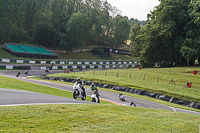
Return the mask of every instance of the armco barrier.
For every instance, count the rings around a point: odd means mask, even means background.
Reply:
[[[17,69],[26,70],[31,70],[31,66],[19,66],[5,65],[0,65],[0,69],[9,69],[7,70],[11,69],[9,70],[13,69]]]
[[[46,61],[30,60],[14,59],[0,58],[0,62],[7,63],[12,63],[29,64],[53,64],[57,65],[55,64],[66,65],[64,64],[71,65],[128,65],[139,64],[139,62],[134,60],[96,60],[98,61],[90,60],[66,60],[68,59],[64,60],[58,60]]]
[[[67,65],[65,66],[60,66],[42,67],[38,66],[37,68],[35,67],[32,69],[37,69],[38,71],[38,69],[42,70],[46,70],[48,68],[51,70],[56,70],[61,69],[59,70],[63,69],[63,70],[72,68],[75,69],[80,69],[78,68],[82,67],[82,69],[102,69],[104,67],[108,69],[124,68],[126,68],[128,66],[128,67],[132,67],[133,68],[138,66],[136,65]],[[9,65],[0,65],[0,69],[16,69],[27,70],[27,69],[31,70],[31,66],[25,66]]]
[[[50,70],[65,69],[69,69],[71,68],[76,69],[80,69],[78,68],[82,67],[82,69],[102,69],[104,67],[108,69],[109,69],[113,68],[111,69],[121,68],[125,68],[132,67],[130,68],[138,67],[138,65],[68,65],[64,66],[60,66],[46,67],[48,66],[44,67],[41,67],[38,69],[42,70],[46,70],[44,69],[49,68]]]
[[[98,87],[110,89],[113,89],[114,90],[127,92],[140,95],[147,96],[149,97],[158,99],[173,103],[189,107],[197,109],[200,109],[200,103],[196,102],[187,101],[187,100],[180,99],[173,97],[157,93],[146,91],[141,90],[137,89],[124,87],[107,84],[103,84],[89,81],[83,81],[85,85],[91,86],[90,85],[93,83]],[[55,80],[67,82],[72,82],[76,81],[74,79],[58,77],[49,77],[44,75],[40,77],[41,79],[50,80]]]

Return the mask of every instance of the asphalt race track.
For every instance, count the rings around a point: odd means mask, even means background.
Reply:
[[[26,105],[43,104],[69,104],[92,103],[90,102],[84,101],[72,99],[70,98],[62,97],[51,95],[37,93],[25,91],[19,90],[6,89],[0,88],[0,106],[5,106],[5,105],[9,106],[18,105]]]
[[[34,93],[32,92],[20,91],[5,89],[0,88],[0,106],[4,105],[14,105],[29,104],[27,105],[34,104],[70,104],[81,103],[92,103],[80,100],[76,100],[64,97],[55,96],[43,94]],[[64,70],[52,70],[51,69],[49,73],[47,73],[43,70],[30,70],[28,74],[24,74],[25,70],[24,71],[22,70],[18,71],[14,70],[9,71],[5,70],[7,71],[0,71],[0,75],[17,79],[46,86],[50,87],[64,90],[72,92],[72,86],[63,84],[55,83],[47,81],[28,79],[30,78],[25,78],[23,77],[32,76],[37,76],[50,74],[57,73],[64,73]],[[148,101],[128,96],[125,96],[126,102],[123,102],[118,99],[117,93],[110,92],[104,91],[99,90],[101,100],[106,100],[114,102],[120,105],[125,105],[129,106],[131,101],[133,101],[136,105],[138,107],[150,108],[157,109],[161,109],[179,112],[183,112],[195,114],[200,115],[200,113],[192,111],[175,108],[170,107],[165,105],[163,105]],[[86,88],[86,94],[89,96],[94,92],[89,89],[90,88]],[[20,73],[19,77],[15,77],[19,71]]]

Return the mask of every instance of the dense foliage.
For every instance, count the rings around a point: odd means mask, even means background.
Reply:
[[[164,66],[168,66],[177,65],[181,66],[184,65],[193,65],[195,62],[195,60],[198,60],[200,56],[200,4],[199,0],[160,0],[160,5],[154,8],[156,9],[149,14],[148,15],[148,20],[145,26],[141,27],[136,24],[132,26],[132,31],[131,35],[132,45],[131,47],[133,52],[140,57],[141,63],[144,66],[148,66],[155,63],[160,63]]]
[[[128,39],[130,30],[130,26],[127,17],[123,17],[119,15],[119,10],[113,7],[105,0],[0,0],[0,42],[9,42],[20,43],[24,42],[29,43],[37,43],[46,47],[54,49],[58,47],[69,52],[72,48],[77,47],[81,48],[85,45],[89,44],[108,45],[118,47],[122,44]]]

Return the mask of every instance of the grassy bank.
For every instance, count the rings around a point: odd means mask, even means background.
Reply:
[[[0,131],[5,132],[114,132],[136,132],[134,133],[149,132],[155,133],[172,132],[180,133],[187,132],[198,132],[199,126],[199,122],[200,116],[188,114],[162,110],[158,110],[142,108],[137,108],[121,106],[113,105],[100,105],[102,104],[92,105],[86,104],[84,105],[54,105],[32,106],[3,107],[0,107]]]
[[[3,58],[13,58],[15,57],[11,54],[7,52],[2,48],[0,46],[0,57]]]
[[[198,132],[199,127],[199,122],[200,116],[182,113],[173,112],[169,111],[148,109],[144,108],[137,108],[121,106],[113,105],[46,105],[42,106],[30,106],[8,107],[0,107],[0,113],[1,111],[0,118],[1,122],[0,127],[1,131],[10,132],[139,132],[137,133],[146,132],[153,132],[151,133],[160,132],[158,133],[167,132],[175,132],[179,133],[188,132]]]
[[[57,56],[58,54],[58,59],[80,59],[101,60],[120,60],[118,59],[125,60],[135,60],[138,58],[134,58],[126,55],[115,54],[111,54],[111,56],[109,57],[103,57],[97,56],[91,53],[92,52],[85,51],[87,52],[76,52],[67,54],[64,52],[60,53],[62,52],[56,52]],[[5,49],[0,48],[0,57],[3,58],[18,59],[30,59],[32,58],[16,57],[9,53],[4,50]],[[36,60],[45,60],[43,59],[33,59]],[[44,59],[47,60],[52,60],[50,59]]]
[[[109,57],[105,57],[97,56],[93,54],[90,52],[79,52],[71,53],[67,55],[66,55],[65,51],[64,53],[58,52],[57,51],[58,59],[85,59],[100,60],[120,60],[118,59],[125,60],[133,60],[137,59],[126,55],[115,54],[111,54],[111,56]]]
[[[116,70],[98,71],[91,71],[75,73],[63,74],[59,74],[51,75],[49,76],[64,77],[72,78],[77,77],[81,77],[82,79],[97,82],[109,84],[113,84],[121,86],[131,87],[133,88],[145,90],[158,93],[164,94],[175,97],[187,100],[193,101],[200,102],[200,76],[198,75],[193,75],[192,72],[194,70],[200,71],[200,68],[196,67],[179,67],[177,68],[162,68],[146,69],[140,70],[136,69]],[[192,83],[192,88],[184,87],[184,85],[186,86],[187,81]],[[169,83],[172,79],[172,77],[176,85]],[[186,69],[190,69],[187,73]]]

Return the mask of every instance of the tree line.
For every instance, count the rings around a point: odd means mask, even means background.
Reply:
[[[79,47],[81,48],[88,44],[104,45],[114,47],[118,47],[122,44],[125,44],[125,41],[129,38],[130,26],[128,19],[126,17],[119,15],[120,11],[116,8],[111,6],[106,0],[0,0],[0,41],[3,42],[28,43],[36,43],[53,49],[58,48],[68,51],[70,51],[75,47]]]
[[[147,15],[148,19],[145,26],[141,26],[136,23],[132,24],[131,35],[131,41],[132,39],[131,49],[135,56],[140,56],[140,63],[144,66],[151,66],[156,63],[160,63],[164,66],[175,66],[194,65],[195,61],[200,59],[200,0],[160,0],[160,5],[154,8],[154,10]]]

